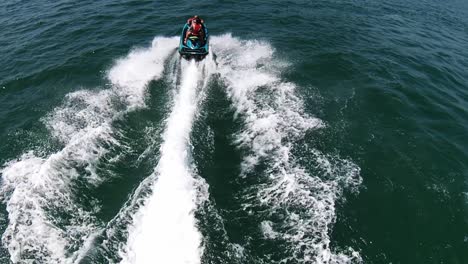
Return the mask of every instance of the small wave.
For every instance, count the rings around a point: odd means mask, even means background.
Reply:
[[[257,211],[260,215],[259,229],[264,233],[264,239],[282,241],[286,246],[283,253],[273,259],[287,263],[346,263],[360,260],[359,253],[350,249],[345,253],[331,251],[330,246],[330,229],[336,218],[335,203],[341,198],[344,187],[355,187],[360,185],[359,167],[349,161],[323,154],[316,150],[309,154],[312,158],[310,168],[314,173],[300,165],[293,151],[296,145],[304,136],[307,131],[326,127],[324,122],[305,113],[302,106],[303,102],[295,93],[296,88],[295,84],[283,81],[280,76],[281,68],[285,64],[272,58],[274,51],[268,43],[257,41],[243,41],[228,35],[212,38],[212,49],[217,54],[218,70],[227,87],[227,93],[233,104],[238,116],[244,120],[244,128],[236,136],[236,144],[247,153],[243,158],[242,173],[243,177],[252,177],[253,172],[257,175],[256,169],[265,167],[262,174],[264,178],[257,184],[245,188],[244,198],[244,208]],[[259,256],[267,262],[272,260],[271,256]]]
[[[2,178],[1,187],[2,200],[6,205],[9,220],[8,225],[2,237],[2,244],[7,248],[12,262],[20,262],[37,261],[47,263],[70,263],[79,261],[83,252],[89,249],[90,242],[94,239],[100,225],[94,216],[99,207],[92,197],[76,197],[77,187],[94,187],[103,180],[95,170],[100,157],[107,153],[109,145],[118,145],[119,143],[113,136],[112,122],[122,114],[145,105],[146,86],[150,80],[161,78],[164,61],[173,50],[161,47],[175,46],[176,38],[163,38],[157,37],[150,48],[133,50],[128,56],[117,61],[107,74],[112,84],[112,89],[97,91],[80,90],[67,95],[63,105],[53,110],[44,120],[52,136],[59,140],[64,146],[60,151],[45,157],[33,152],[26,152],[19,158],[6,163],[1,171]]]

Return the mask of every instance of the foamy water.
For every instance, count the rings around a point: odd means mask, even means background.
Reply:
[[[173,108],[167,120],[166,129],[164,133],[162,146],[160,150],[160,160],[154,172],[156,181],[152,188],[152,194],[146,199],[145,203],[133,217],[133,222],[128,231],[129,235],[127,243],[122,252],[122,263],[199,263],[203,251],[201,234],[197,228],[196,220],[194,215],[198,202],[197,183],[191,163],[190,133],[196,116],[203,91],[207,84],[209,73],[203,75],[204,62],[199,65],[193,61],[187,62],[182,60],[181,83],[175,96]]]
[[[127,56],[121,59],[109,70],[108,77],[112,84],[112,89],[97,91],[80,90],[67,95],[62,106],[55,108],[43,121],[53,136],[65,146],[58,152],[44,157],[32,152],[27,152],[17,159],[6,163],[1,171],[2,178],[1,189],[2,199],[7,208],[9,221],[8,226],[2,237],[2,244],[7,248],[12,262],[26,262],[34,260],[46,263],[69,263],[79,261],[83,251],[87,250],[91,241],[99,230],[99,224],[93,215],[100,208],[85,209],[81,206],[75,194],[76,183],[92,188],[104,180],[94,171],[100,159],[108,150],[105,146],[111,144],[119,144],[114,138],[112,124],[113,120],[126,112],[144,106],[147,82],[161,77],[164,68],[163,63],[173,50],[166,47],[176,45],[177,38],[155,38],[150,48],[143,48],[133,51]],[[123,110],[115,106],[111,100],[116,100],[125,106]]]
[[[261,163],[269,164],[264,172],[265,183],[247,188],[245,208],[260,207],[267,211],[266,219],[259,224],[259,228],[264,234],[265,239],[279,239],[288,244],[283,261],[294,263],[343,263],[360,260],[359,253],[350,249],[345,252],[335,252],[330,247],[330,229],[336,218],[335,203],[341,197],[343,188],[348,187],[352,188],[360,184],[359,167],[348,161],[326,155],[314,150],[310,154],[314,156],[312,162],[321,175],[312,175],[304,168],[299,165],[292,152],[295,143],[303,137],[307,131],[325,128],[325,122],[304,113],[301,99],[297,96],[295,84],[281,80],[281,67],[286,64],[273,58],[274,50],[268,43],[257,41],[243,41],[228,35],[212,38],[213,51],[217,54],[219,72],[227,87],[227,93],[238,115],[244,122],[244,128],[236,136],[236,144],[247,151],[247,155],[243,157],[242,175],[246,176]],[[252,196],[257,198],[252,202],[247,198]]]
[[[268,217],[257,224],[265,239],[280,240],[288,244],[283,261],[325,263],[343,263],[360,260],[359,253],[351,249],[340,252],[330,248],[330,232],[336,217],[335,204],[341,197],[344,188],[353,188],[360,185],[359,168],[350,161],[311,150],[312,164],[319,175],[311,175],[308,170],[299,165],[293,153],[294,144],[304,136],[307,131],[326,128],[324,122],[304,113],[301,99],[296,93],[296,84],[281,80],[281,69],[287,64],[274,60],[274,51],[269,44],[257,41],[244,41],[225,35],[212,38],[213,51],[217,53],[218,67],[215,71],[211,56],[201,63],[182,61],[180,70],[171,71],[167,77],[175,88],[173,105],[165,124],[159,162],[153,173],[141,185],[131,199],[104,230],[111,236],[114,231],[113,220],[125,223],[126,241],[107,240],[102,244],[109,250],[118,251],[123,263],[200,263],[203,252],[203,237],[198,229],[195,214],[201,200],[207,200],[207,184],[197,176],[191,160],[190,134],[212,72],[219,73],[227,88],[227,92],[238,117],[243,119],[244,126],[234,142],[248,153],[243,157],[241,177],[247,177],[260,163],[269,164],[264,172],[265,183],[246,188],[245,197],[255,197],[254,201],[247,198],[243,208],[261,207],[268,211]],[[68,94],[63,103],[43,119],[52,136],[64,145],[63,149],[49,156],[43,157],[32,152],[26,152],[20,157],[5,164],[2,170],[2,194],[9,216],[9,224],[1,240],[15,262],[39,259],[49,263],[77,263],[89,249],[95,236],[101,232],[104,224],[97,221],[94,216],[99,207],[84,210],[74,195],[77,182],[92,189],[104,180],[96,171],[99,159],[109,151],[108,145],[120,145],[114,137],[113,121],[126,112],[145,106],[146,88],[149,81],[162,78],[166,61],[177,44],[177,38],[156,38],[150,48],[135,49],[125,57],[118,60],[108,72],[108,78],[112,84],[112,89],[96,91],[82,90]],[[233,254],[243,255],[245,245],[232,244]],[[142,198],[138,190],[149,187]]]

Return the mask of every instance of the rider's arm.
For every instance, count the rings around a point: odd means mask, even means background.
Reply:
[[[184,43],[185,43],[190,34],[190,27],[187,31],[184,39]]]

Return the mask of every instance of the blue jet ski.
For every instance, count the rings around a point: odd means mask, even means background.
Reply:
[[[182,33],[180,38],[179,49],[178,49],[181,56],[187,60],[194,59],[198,61],[204,59],[209,52],[209,38],[208,31],[205,25],[202,23],[202,30],[204,31],[203,38],[196,36],[189,36],[186,43],[184,45],[184,39],[188,29],[190,28],[190,25],[186,23],[183,28]]]

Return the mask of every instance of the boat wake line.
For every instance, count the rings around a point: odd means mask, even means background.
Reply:
[[[129,235],[127,243],[123,250],[122,257],[122,263],[200,263],[202,252],[202,237],[196,226],[195,212],[199,203],[206,198],[197,189],[204,189],[204,181],[200,178],[195,176],[195,171],[191,164],[190,132],[210,76],[210,64],[211,60],[207,58],[208,62],[182,61],[181,84],[175,97],[172,111],[166,121],[166,127],[163,138],[163,143],[160,150],[160,159],[154,171],[155,182],[152,188],[152,193],[146,200],[144,204],[133,217],[133,222],[128,231]]]
[[[243,177],[257,177],[258,183],[245,187],[238,197],[243,209],[248,212],[257,224],[263,235],[262,243],[273,242],[276,246],[272,251],[251,247],[248,238],[243,251],[251,254],[250,258],[257,263],[348,263],[361,261],[359,253],[350,248],[344,252],[334,252],[330,247],[330,230],[336,219],[335,204],[342,196],[344,188],[356,190],[362,180],[359,174],[360,168],[350,161],[311,149],[302,152],[300,157],[296,157],[295,152],[301,144],[307,147],[308,143],[302,140],[308,131],[326,128],[324,122],[305,113],[303,109],[303,102],[296,92],[297,88],[294,83],[283,81],[280,76],[282,70],[288,64],[274,58],[274,50],[267,42],[239,40],[228,34],[211,39],[212,49],[217,55],[218,71],[226,87],[226,91],[238,118],[244,121],[244,127],[235,136],[235,143],[244,153],[241,173]],[[305,165],[301,160],[308,160]]]
[[[63,104],[55,109],[42,120],[53,138],[63,146],[60,150],[54,153],[43,153],[39,151],[27,151],[17,159],[7,162],[0,171],[1,179],[1,198],[6,207],[9,222],[2,236],[2,245],[7,249],[12,263],[37,261],[43,263],[77,263],[89,249],[95,236],[99,234],[101,224],[95,216],[99,208],[93,197],[87,197],[86,191],[94,188],[106,180],[96,171],[96,167],[104,155],[109,152],[111,147],[121,144],[114,135],[118,133],[112,125],[113,121],[127,113],[145,107],[146,87],[151,80],[162,78],[166,58],[174,52],[173,47],[178,39],[157,37],[150,48],[132,50],[129,55],[116,61],[115,65],[108,71],[107,77],[111,84],[111,89],[93,90],[80,90],[67,95]]]
[[[212,78],[215,74],[225,86],[226,95],[243,126],[232,141],[243,153],[240,177],[259,177],[257,182],[244,187],[237,200],[245,211],[254,212],[249,215],[262,235],[260,239],[276,243],[275,251],[258,250],[248,242],[231,247],[245,253],[242,259],[256,263],[348,263],[361,261],[359,253],[350,248],[342,253],[330,248],[330,231],[336,219],[336,202],[342,198],[344,189],[356,189],[360,184],[359,167],[350,161],[312,149],[306,153],[309,163],[303,164],[295,151],[307,132],[326,128],[325,122],[304,112],[303,105],[295,84],[281,80],[281,71],[287,65],[273,58],[274,49],[266,42],[240,40],[229,35],[211,37],[211,49],[217,56],[217,67],[211,54],[200,62],[180,60],[173,56],[178,39],[157,37],[150,48],[132,50],[129,55],[117,61],[107,74],[112,88],[94,91],[82,90],[68,94],[62,105],[51,112],[43,120],[51,135],[64,146],[58,152],[44,154],[28,151],[17,159],[7,162],[1,170],[1,198],[7,209],[9,222],[2,237],[2,243],[9,253],[12,262],[77,263],[90,254],[91,248],[97,246],[114,256],[105,257],[108,262],[135,263],[203,263],[204,239],[199,229],[195,213],[208,198],[208,186],[193,164],[190,136]],[[174,69],[168,75],[173,94],[171,108],[165,121],[158,161],[153,171],[140,185],[113,219],[105,224],[96,216],[101,208],[93,197],[87,197],[86,190],[95,188],[107,180],[95,169],[103,156],[121,143],[116,136],[119,132],[113,125],[114,121],[129,112],[146,107],[145,100],[149,81],[161,79],[168,70],[167,64]]]

